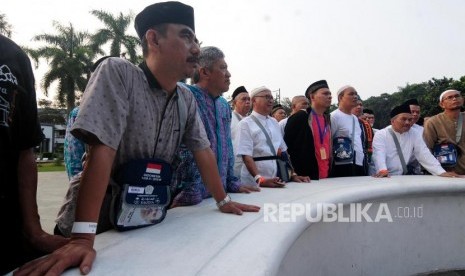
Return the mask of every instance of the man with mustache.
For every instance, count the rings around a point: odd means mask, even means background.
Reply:
[[[375,136],[373,143],[374,151],[373,158],[376,169],[375,177],[388,177],[391,175],[401,175],[410,174],[408,167],[408,162],[413,155],[424,168],[431,174],[446,177],[459,177],[456,173],[445,171],[427,148],[425,143],[416,131],[411,130],[413,118],[409,105],[403,104],[392,109],[390,113],[391,121],[391,125],[378,131]]]
[[[144,62],[138,67],[123,59],[117,58],[108,58],[99,65],[88,83],[79,114],[73,126],[72,134],[90,145],[87,163],[83,172],[75,209],[75,218],[70,242],[46,257],[23,266],[17,275],[42,274],[60,274],[69,267],[78,266],[82,274],[89,274],[97,253],[93,248],[96,231],[104,231],[110,228],[108,200],[111,196],[110,181],[114,182],[118,167],[131,160],[156,157],[172,164],[178,151],[178,139],[182,141],[193,153],[203,179],[222,212],[240,214],[244,211],[258,211],[259,207],[241,204],[231,201],[224,191],[213,154],[201,120],[198,115],[196,102],[191,92],[185,87],[177,84],[179,80],[190,77],[196,68],[200,49],[195,35],[194,16],[193,8],[179,2],[163,2],[149,5],[135,17],[135,27],[142,44]],[[180,138],[180,114],[178,114],[178,101],[182,96],[184,100],[187,116],[183,131],[184,135]]]
[[[208,138],[210,142],[210,146],[216,157],[216,160],[223,186],[226,192],[235,193],[241,192],[248,193],[251,191],[258,191],[257,187],[242,185],[237,176],[233,173],[234,159],[233,148],[231,138],[231,109],[227,101],[221,95],[229,89],[231,75],[228,69],[224,54],[218,47],[204,47],[200,49],[199,62],[199,67],[194,71],[193,82],[196,84],[188,86],[197,102],[199,115],[204,125]],[[194,205],[199,203],[205,198],[211,197],[200,175],[198,166],[195,164],[192,152],[182,145],[180,155],[182,160],[177,173],[179,183],[177,188],[179,192],[173,200],[172,207],[179,206]]]
[[[435,145],[446,144],[453,144],[457,151],[457,160],[456,164],[446,169],[446,170],[455,172],[459,174],[465,174],[465,112],[461,112],[464,102],[463,96],[461,95],[460,91],[454,89],[450,89],[445,91],[441,94],[439,104],[445,111],[430,118],[425,124],[423,135],[424,140],[429,149],[432,151]]]
[[[278,156],[280,160],[287,155],[287,147],[284,141],[277,121],[269,115],[273,106],[273,97],[269,88],[262,86],[251,91],[250,94],[252,100],[253,110],[249,116],[239,122],[237,139],[235,142],[238,150],[235,154],[243,158],[244,164],[241,170],[241,181],[248,183],[256,182],[259,187],[263,187],[280,188],[285,186],[285,182],[278,175],[278,169],[276,160]],[[310,182],[309,176],[299,176],[292,169],[290,180],[296,182]]]
[[[238,125],[241,120],[247,116],[250,110],[251,106],[251,100],[248,92],[244,86],[240,86],[233,91],[232,98],[232,104],[233,108],[231,122],[231,135],[233,146],[233,153],[237,152],[237,148],[235,148],[235,142],[238,130]],[[242,157],[235,156],[234,175],[240,177],[241,169],[243,165]]]

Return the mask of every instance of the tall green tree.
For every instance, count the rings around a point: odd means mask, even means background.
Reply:
[[[131,24],[133,18],[133,14],[124,15],[121,11],[117,17],[103,10],[92,10],[90,13],[97,17],[106,26],[98,30],[91,38],[94,50],[100,49],[104,44],[110,43],[110,56],[120,56],[122,57],[128,55],[131,62],[136,63],[138,59],[137,51],[139,43],[139,38],[125,34]]]
[[[8,37],[11,37],[12,32],[12,28],[11,24],[8,23],[7,19],[5,14],[0,14],[0,33]]]
[[[435,115],[443,111],[439,106],[439,97],[442,92],[448,89],[455,89],[464,92],[465,90],[465,76],[463,76],[458,80],[444,77],[439,79],[435,78],[421,83],[413,84],[408,84],[404,87],[398,87],[399,91],[391,94],[384,93],[379,96],[368,98],[364,103],[364,107],[372,109],[375,114],[375,128],[383,128],[390,124],[390,111],[393,107],[401,104],[409,99],[416,98],[419,102],[421,109],[421,116],[423,117]]]
[[[48,91],[53,82],[58,82],[58,87],[56,97],[59,106],[66,106],[68,113],[75,107],[76,95],[76,91],[84,91],[90,76],[90,69],[93,63],[92,61],[95,56],[88,41],[89,35],[85,32],[76,32],[71,22],[68,26],[64,26],[56,22],[52,22],[58,34],[43,34],[32,37],[34,41],[44,42],[48,45],[34,49],[25,49],[35,62],[37,68],[40,58],[44,58],[47,62],[49,67],[42,80],[41,85],[44,90],[45,95],[48,96]]]

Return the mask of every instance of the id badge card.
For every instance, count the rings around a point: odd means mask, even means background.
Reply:
[[[326,160],[328,158],[327,156],[326,149],[323,147],[321,147],[320,150],[320,156],[322,160]]]

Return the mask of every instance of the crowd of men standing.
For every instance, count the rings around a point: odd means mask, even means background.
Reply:
[[[2,96],[10,101],[6,115],[0,123],[1,153],[10,159],[1,158],[2,182],[0,202],[4,216],[15,223],[1,239],[11,262],[2,266],[0,273],[5,273],[36,257],[52,252],[47,256],[24,265],[15,273],[22,275],[51,272],[60,273],[69,267],[78,266],[83,274],[89,273],[96,255],[93,245],[96,234],[114,227],[110,203],[118,185],[119,174],[132,160],[163,159],[163,164],[174,168],[175,174],[164,177],[172,184],[170,207],[197,204],[207,197],[213,197],[219,210],[225,213],[257,212],[261,207],[233,202],[227,193],[242,193],[259,192],[261,187],[282,188],[290,181],[303,183],[332,177],[365,176],[386,177],[397,175],[428,173],[446,177],[461,177],[465,172],[465,138],[463,124],[463,97],[458,90],[444,90],[438,101],[444,112],[427,120],[424,129],[415,125],[420,111],[417,100],[412,100],[393,108],[390,114],[392,124],[380,130],[373,129],[374,113],[364,109],[356,89],[349,85],[341,87],[336,94],[339,108],[328,114],[333,95],[326,80],[315,81],[292,100],[292,112],[288,118],[281,106],[275,106],[271,90],[264,85],[248,91],[243,85],[232,93],[233,110],[221,95],[229,89],[231,74],[228,70],[225,54],[217,47],[200,47],[195,35],[194,12],[192,7],[178,2],[163,2],[148,6],[136,16],[135,25],[143,50],[144,62],[137,67],[124,59],[112,57],[100,61],[91,77],[76,118],[69,126],[68,134],[82,141],[87,148],[82,172],[72,170],[70,190],[60,212],[55,235],[49,235],[42,230],[37,212],[36,195],[37,174],[32,149],[42,139],[36,116],[34,81],[28,57],[12,42],[0,36],[2,71],[7,77],[0,85]],[[143,172],[156,172],[160,169],[144,162]],[[193,83],[189,85],[178,81],[192,77]],[[25,249],[17,244],[28,244]]]

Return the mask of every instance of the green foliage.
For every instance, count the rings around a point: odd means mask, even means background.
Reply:
[[[105,26],[105,28],[99,29],[96,33],[91,36],[92,48],[95,51],[101,51],[101,46],[109,42],[110,44],[110,55],[113,56],[126,57],[126,53],[128,55],[131,62],[135,63],[139,60],[136,51],[139,44],[139,38],[130,35],[126,35],[127,30],[131,25],[133,14],[125,15],[120,12],[118,16],[115,16],[103,10],[92,10],[90,13],[97,17]],[[122,46],[124,46],[126,52],[123,52]]]
[[[287,97],[284,97],[280,104],[281,104],[283,108],[288,116],[291,114],[292,110],[292,104],[291,100]]]
[[[54,157],[54,153],[50,152],[43,152],[42,154],[42,158],[47,158],[48,160],[52,160]]]
[[[65,125],[66,123],[66,111],[58,109],[48,107],[44,108],[38,109],[38,114],[39,122],[44,123],[56,125]]]
[[[12,28],[11,24],[8,23],[7,19],[5,14],[0,14],[0,34],[2,34],[6,36],[7,37],[11,37],[12,32]]]
[[[84,91],[86,85],[90,74],[90,69],[93,63],[92,61],[96,52],[92,51],[89,42],[89,35],[85,32],[76,32],[72,24],[68,26],[64,26],[55,21],[53,24],[58,34],[43,34],[34,36],[33,40],[47,43],[47,45],[36,49],[32,49],[26,48],[25,50],[35,62],[37,68],[40,58],[44,58],[47,62],[49,67],[42,80],[41,85],[43,87],[45,95],[48,95],[48,90],[53,82],[58,82],[58,88],[56,98],[59,106],[66,106],[69,112],[74,108],[76,96],[75,91]]]
[[[61,171],[65,171],[65,167],[62,163],[59,165],[54,164],[56,163],[38,163],[37,166],[39,174],[41,172],[46,172]]]
[[[439,103],[439,97],[442,92],[448,89],[456,89],[460,91],[465,91],[465,75],[458,80],[444,77],[441,79],[432,78],[431,80],[417,84],[408,84],[404,87],[399,87],[399,91],[392,94],[384,93],[376,97],[371,97],[364,101],[364,108],[369,108],[373,110],[375,114],[375,128],[383,128],[390,124],[390,112],[393,107],[401,104],[409,99],[416,98],[419,102],[421,109],[421,116],[423,117],[435,115],[443,111],[438,105]]]

